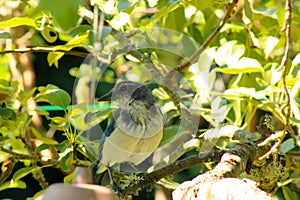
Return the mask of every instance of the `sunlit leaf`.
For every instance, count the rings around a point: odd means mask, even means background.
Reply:
[[[38,170],[41,168],[37,167],[25,167],[20,169],[16,172],[15,172],[12,179],[16,182],[17,181],[29,174],[36,170]]]
[[[25,26],[29,26],[36,27],[36,23],[35,23],[34,19],[27,17],[14,17],[5,21],[1,21],[0,24],[0,28],[9,28],[25,25]]]
[[[244,3],[243,12],[243,16],[242,18],[244,23],[247,24],[251,23],[251,22],[253,18],[253,12],[252,12],[250,3],[253,3],[248,0],[245,0]]]
[[[71,183],[71,181],[72,181],[74,176],[74,172],[72,173],[71,173],[68,175],[64,177],[64,183]]]
[[[292,74],[294,78],[295,77],[299,74],[300,66],[300,53],[298,53],[294,58],[292,62],[292,66],[290,70],[290,74]]]
[[[265,54],[265,58],[269,58],[270,55],[275,47],[279,41],[279,39],[275,37],[270,36],[266,36],[264,37],[260,37],[259,40],[260,47],[262,48]]]
[[[129,26],[131,25],[130,16],[128,13],[122,12],[114,16],[114,18],[110,21],[110,25],[114,28],[118,30],[122,29],[125,25],[129,25]]]
[[[0,191],[11,188],[16,188],[25,189],[26,187],[26,183],[23,181],[19,180],[17,181],[7,181],[1,184],[0,185]]]
[[[231,41],[229,42],[228,42],[219,47],[216,53],[215,58],[216,63],[220,66],[222,66],[226,64],[231,65],[229,64],[233,63],[237,62],[244,53],[245,49],[244,45],[238,44],[237,45],[237,41]]]
[[[66,130],[68,126],[68,122],[66,118],[62,117],[55,117],[51,118],[51,123],[49,124],[50,126],[51,127],[57,130],[61,130],[62,131]]]
[[[37,139],[38,139],[45,144],[57,144],[58,142],[50,138],[49,138],[42,136],[42,135],[39,131],[32,127],[30,127],[30,129]]]
[[[239,60],[235,62],[231,63],[231,65],[226,68],[218,68],[216,69],[219,73],[220,72],[227,74],[232,74],[247,73],[258,72],[262,72],[262,68],[260,64],[257,60],[250,58],[249,58],[244,57]]]
[[[88,38],[89,34],[89,31],[88,31],[83,34],[75,36],[75,37],[66,44],[64,45],[55,46],[55,48],[59,50],[70,51],[72,48],[77,47],[81,47],[86,45],[87,43]],[[57,52],[50,52],[47,57],[48,62],[50,66],[54,64],[57,68],[58,66],[58,61],[64,54],[65,53]]]
[[[118,10],[117,5],[115,0],[109,0],[107,1],[96,1],[96,2],[98,6],[101,11],[107,14],[117,14],[118,12]]]
[[[51,43],[55,42],[58,37],[57,33],[54,29],[53,27],[49,26],[45,26],[43,30],[41,32],[42,35],[47,42]]]
[[[252,97],[258,99],[264,99],[265,97],[265,95],[263,91],[256,91],[255,88],[248,88],[241,87],[237,88],[233,88],[227,89],[224,93],[224,97],[229,98],[235,98]]]

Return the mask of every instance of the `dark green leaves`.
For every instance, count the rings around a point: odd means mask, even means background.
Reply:
[[[0,108],[0,118],[8,120],[15,120],[16,118],[16,113],[12,110],[8,108]]]

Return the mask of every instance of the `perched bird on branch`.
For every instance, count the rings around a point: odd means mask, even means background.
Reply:
[[[97,174],[103,173],[107,168],[111,181],[113,181],[111,171],[110,173],[110,168],[123,163],[128,163],[134,166],[138,165],[151,155],[157,148],[162,138],[163,124],[163,116],[161,111],[158,106],[155,105],[155,99],[150,89],[149,89],[144,85],[139,83],[128,81],[124,81],[119,83],[107,94],[99,98],[99,101],[109,101],[116,102],[118,107],[116,111],[113,112],[113,117],[110,122],[110,123],[104,132],[99,147],[99,156],[97,162],[93,163],[93,171]]]

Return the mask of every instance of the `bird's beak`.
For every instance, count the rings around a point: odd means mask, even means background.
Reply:
[[[101,101],[111,101],[112,95],[112,91],[110,91],[110,92],[102,96],[97,100]]]

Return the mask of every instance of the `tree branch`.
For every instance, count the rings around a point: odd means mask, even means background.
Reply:
[[[297,145],[297,142],[296,137],[293,130],[290,125],[291,109],[291,98],[289,90],[287,84],[286,80],[288,72],[288,62],[289,58],[290,48],[292,45],[291,35],[292,17],[292,5],[291,0],[286,0],[285,9],[285,25],[282,30],[285,31],[285,39],[286,39],[285,43],[284,54],[282,58],[281,62],[279,66],[279,70],[282,70],[282,77],[283,81],[284,89],[287,99],[286,106],[285,106],[287,110],[286,116],[285,127],[283,131],[280,131],[276,132],[265,139],[265,141],[258,145],[261,145],[270,144],[271,142],[276,140],[276,142],[270,150],[269,152],[268,152],[263,156],[260,158],[263,159],[269,157],[271,154],[276,153],[279,151],[280,145],[282,142],[285,136],[286,132],[290,133],[291,136],[294,140],[295,145]]]
[[[186,169],[190,168],[201,163],[212,162],[218,162],[223,154],[225,153],[225,151],[219,150],[218,151],[214,151],[189,157],[175,162],[167,166],[148,174],[143,176],[141,181],[138,182],[130,185],[124,189],[123,189],[121,193],[121,197],[125,197],[125,196],[133,194],[140,189],[146,186],[146,185],[154,183],[161,179],[161,178],[169,176],[177,173],[185,169]]]
[[[140,181],[136,181],[121,191],[121,197],[136,193],[140,189],[145,187],[146,185],[151,184],[156,182],[162,178],[175,174],[183,170],[202,163],[213,162],[219,162],[219,164],[212,170],[204,174],[200,175],[192,181],[188,181],[187,183],[183,183],[177,190],[188,190],[198,184],[202,184],[208,181],[216,181],[221,179],[225,177],[238,177],[242,173],[246,171],[257,162],[256,161],[269,150],[270,146],[271,145],[259,146],[255,143],[250,143],[246,144],[242,143],[237,145],[233,148],[226,151],[224,150],[212,151],[208,153],[201,153],[198,155],[189,157],[175,162],[167,166],[148,174],[144,175]]]
[[[238,0],[233,0],[228,9],[223,19],[220,23],[219,25],[204,43],[190,58],[189,60],[184,63],[174,67],[174,71],[180,72],[184,71],[192,65],[199,57],[202,53],[211,43],[217,36],[226,23],[230,18],[233,10],[237,4],[238,2]],[[170,73],[172,72],[171,70]]]
[[[289,131],[294,140],[296,144],[296,138],[290,126],[291,105],[291,100],[290,93],[288,89],[286,81],[286,77],[288,72],[288,60],[290,51],[290,47],[292,46],[291,34],[292,20],[292,4],[291,0],[286,0],[285,9],[285,19],[286,23],[283,29],[284,31],[285,29],[285,38],[286,38],[284,54],[281,61],[279,68],[280,69],[282,70],[282,76],[283,80],[284,88],[287,98],[287,105],[286,103],[287,111],[286,118],[285,131]]]
[[[0,56],[1,54],[16,53],[41,53],[45,52],[46,53],[55,52],[60,53],[64,53],[68,55],[71,55],[79,57],[83,57],[84,58],[88,56],[88,53],[81,52],[77,51],[69,51],[65,50],[57,49],[54,47],[32,47],[34,48],[30,48],[16,49],[10,50],[0,51]]]
[[[32,155],[26,155],[17,153],[7,149],[3,147],[0,147],[0,151],[7,153],[13,157],[14,159],[19,160],[28,160],[37,161],[43,163],[49,163],[55,165],[60,165],[59,161],[52,159],[43,160],[41,157]]]
[[[266,146],[260,147],[253,143],[252,144],[242,144],[238,145],[234,148],[223,155],[220,162],[218,164],[214,169],[198,176],[191,181],[187,181],[182,183],[173,193],[173,199],[193,199],[197,197],[201,197],[204,199],[212,199],[212,197],[228,194],[227,199],[241,199],[241,197],[236,197],[241,194],[239,194],[242,187],[242,183],[249,181],[255,186],[255,189],[247,187],[242,191],[243,195],[245,195],[245,191],[249,194],[253,195],[253,193],[258,195],[259,191],[262,197],[267,197],[266,193],[258,189],[256,183],[248,179],[247,180],[236,179],[240,174],[244,172],[249,170],[249,167],[253,166],[255,162],[261,155],[265,154],[268,149]],[[231,183],[229,187],[224,186],[224,181],[232,182],[234,179],[236,187]],[[215,188],[223,185],[220,191]],[[237,185],[236,182],[241,182]],[[233,195],[236,198],[232,198]]]

